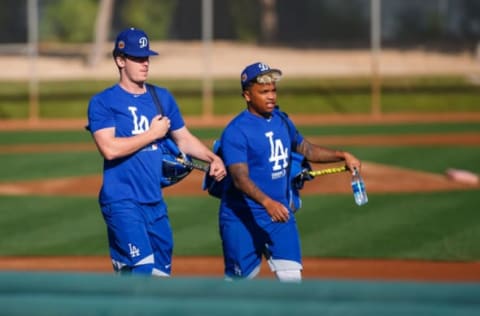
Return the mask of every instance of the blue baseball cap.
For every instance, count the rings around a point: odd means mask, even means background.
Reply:
[[[275,81],[279,80],[282,74],[282,72],[278,69],[273,69],[268,65],[264,63],[260,62],[255,63],[248,66],[242,71],[241,76],[241,82],[242,90],[245,90],[249,83],[250,83],[254,80],[261,75],[268,74],[272,74],[276,76]]]
[[[128,56],[137,57],[146,57],[154,55],[158,55],[158,53],[152,50],[150,50],[148,37],[144,31],[142,30],[131,27],[120,32],[117,37],[115,42],[115,46],[113,52],[114,55],[123,54]]]

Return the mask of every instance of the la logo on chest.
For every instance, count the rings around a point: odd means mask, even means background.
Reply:
[[[132,135],[137,135],[143,133],[149,129],[149,121],[147,117],[143,115],[138,116],[137,111],[137,107],[131,106],[127,108],[130,112],[132,116],[132,121],[134,129],[131,131]]]
[[[288,148],[284,146],[280,138],[274,138],[274,132],[270,131],[264,134],[268,139],[270,146],[270,153],[269,162],[273,162],[272,171],[279,171],[288,167]]]

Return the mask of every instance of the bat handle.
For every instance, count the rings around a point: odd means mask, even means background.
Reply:
[[[179,157],[178,156],[177,161],[181,163],[185,166],[193,169],[202,170],[200,171],[208,172],[209,168],[209,166],[185,160],[184,158]]]

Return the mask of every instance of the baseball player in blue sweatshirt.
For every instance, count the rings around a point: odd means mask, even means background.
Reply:
[[[236,116],[225,128],[220,139],[221,155],[228,170],[230,181],[226,182],[221,199],[219,215],[219,227],[222,243],[225,267],[225,275],[226,279],[247,278],[254,278],[260,271],[262,255],[266,258],[270,268],[281,282],[301,282],[302,265],[300,240],[295,218],[289,204],[289,168],[291,152],[295,151],[305,156],[309,162],[327,162],[344,161],[350,170],[360,169],[361,162],[351,154],[347,152],[322,147],[311,143],[300,134],[291,120],[286,115],[281,114],[277,106],[277,91],[276,84],[283,74],[280,70],[271,68],[266,64],[258,62],[248,66],[241,72],[241,85],[247,108]],[[294,141],[290,131],[294,131]]]
[[[205,146],[200,140],[190,133],[185,124],[178,106],[172,94],[165,88],[154,86],[155,91],[162,108],[163,116],[159,112],[152,95],[147,89],[146,83],[150,62],[150,56],[159,54],[150,49],[148,38],[144,31],[132,27],[119,33],[115,42],[113,57],[120,74],[119,82],[92,97],[89,104],[87,129],[91,132],[98,149],[104,159],[103,182],[99,197],[99,202],[107,228],[111,260],[115,271],[162,276],[170,276],[173,243],[167,208],[161,190],[162,168],[162,152],[159,148],[160,142],[168,133],[183,152],[203,161],[210,163],[210,174],[218,180],[222,179],[226,173],[222,160]]]

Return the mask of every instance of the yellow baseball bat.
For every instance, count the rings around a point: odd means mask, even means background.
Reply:
[[[309,175],[312,176],[317,176],[331,174],[340,173],[349,170],[347,166],[344,166],[340,167],[334,167],[317,170],[313,170],[308,172]]]

